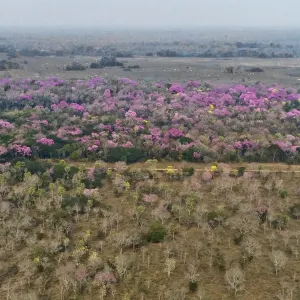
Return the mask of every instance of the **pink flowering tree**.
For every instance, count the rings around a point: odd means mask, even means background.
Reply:
[[[47,145],[49,146],[54,145],[54,141],[53,139],[45,138],[41,138],[37,140],[37,143],[44,144],[42,145]]]
[[[173,83],[169,89],[170,92],[173,93],[180,93],[184,92],[184,89],[182,85],[178,83]]]
[[[16,155],[27,156],[31,156],[32,152],[31,148],[27,146],[18,144],[14,144],[10,146],[9,149],[10,150]]]
[[[7,121],[3,120],[0,120],[0,129],[13,129],[15,126],[11,123]]]

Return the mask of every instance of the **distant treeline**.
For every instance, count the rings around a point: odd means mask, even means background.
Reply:
[[[40,49],[25,45],[16,49],[16,45],[0,45],[0,52],[7,54],[8,58],[46,56],[54,55],[55,56],[71,56],[75,55],[124,58],[130,58],[136,56],[140,56],[179,57],[198,57],[217,58],[244,57],[267,58],[285,58],[300,57],[300,45],[286,45],[278,43],[238,42],[231,43],[223,42],[212,42],[204,44],[192,42],[174,42],[170,43],[164,42],[155,42],[145,43],[141,42],[121,45],[116,45],[97,47],[86,45],[77,45],[67,46],[63,49],[55,49],[55,45],[50,49],[45,48]]]

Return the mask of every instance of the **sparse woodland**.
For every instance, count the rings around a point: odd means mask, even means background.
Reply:
[[[250,164],[248,168],[235,169],[226,164],[207,166],[200,172],[182,162],[176,169],[170,166],[164,171],[157,171],[157,161],[149,160],[140,165],[127,165],[123,162],[108,165],[100,161],[87,168],[84,163],[71,164],[65,161],[52,162],[36,161],[33,165],[28,161],[2,165],[0,178],[1,220],[1,299],[152,299],[166,300],[201,299],[271,299],[290,300],[299,298],[299,256],[300,222],[299,189],[297,173],[269,172],[262,165]]]

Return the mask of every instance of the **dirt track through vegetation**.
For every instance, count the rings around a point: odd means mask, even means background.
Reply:
[[[152,164],[152,168],[147,162],[141,162],[127,165],[132,167],[144,169],[150,169],[153,171],[166,171],[170,169],[167,167],[172,167],[172,170],[176,171],[181,170],[184,168],[194,168],[194,171],[199,172],[203,171],[208,170],[213,166],[217,166],[219,170],[225,168],[232,170],[236,170],[242,167],[246,168],[245,170],[249,172],[258,172],[281,173],[300,173],[300,165],[291,165],[280,163],[235,163],[231,164],[215,163],[202,163],[180,162],[176,162],[172,161],[168,162],[164,161],[157,162]],[[79,167],[92,167],[96,164],[99,163],[106,167],[114,169],[114,163],[98,162],[94,162],[74,161],[66,160],[71,165]]]

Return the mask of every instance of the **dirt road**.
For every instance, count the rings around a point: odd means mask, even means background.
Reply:
[[[194,167],[195,171],[200,172],[206,170],[210,170],[211,167],[215,165],[220,169],[224,167],[232,170],[237,169],[241,167],[245,167],[247,171],[255,172],[286,173],[300,173],[300,165],[291,165],[280,163],[234,163],[230,164],[214,163],[202,163],[182,162],[178,162],[170,161],[172,162],[161,161],[150,163],[142,162],[131,164],[128,166],[144,169],[149,169],[151,164],[152,170],[157,171],[167,171],[170,167],[174,170],[182,170],[183,168]],[[78,161],[74,161],[66,160],[68,164],[78,167],[94,167],[96,162]],[[114,163],[108,163],[101,161],[97,161],[105,167],[114,169]]]

